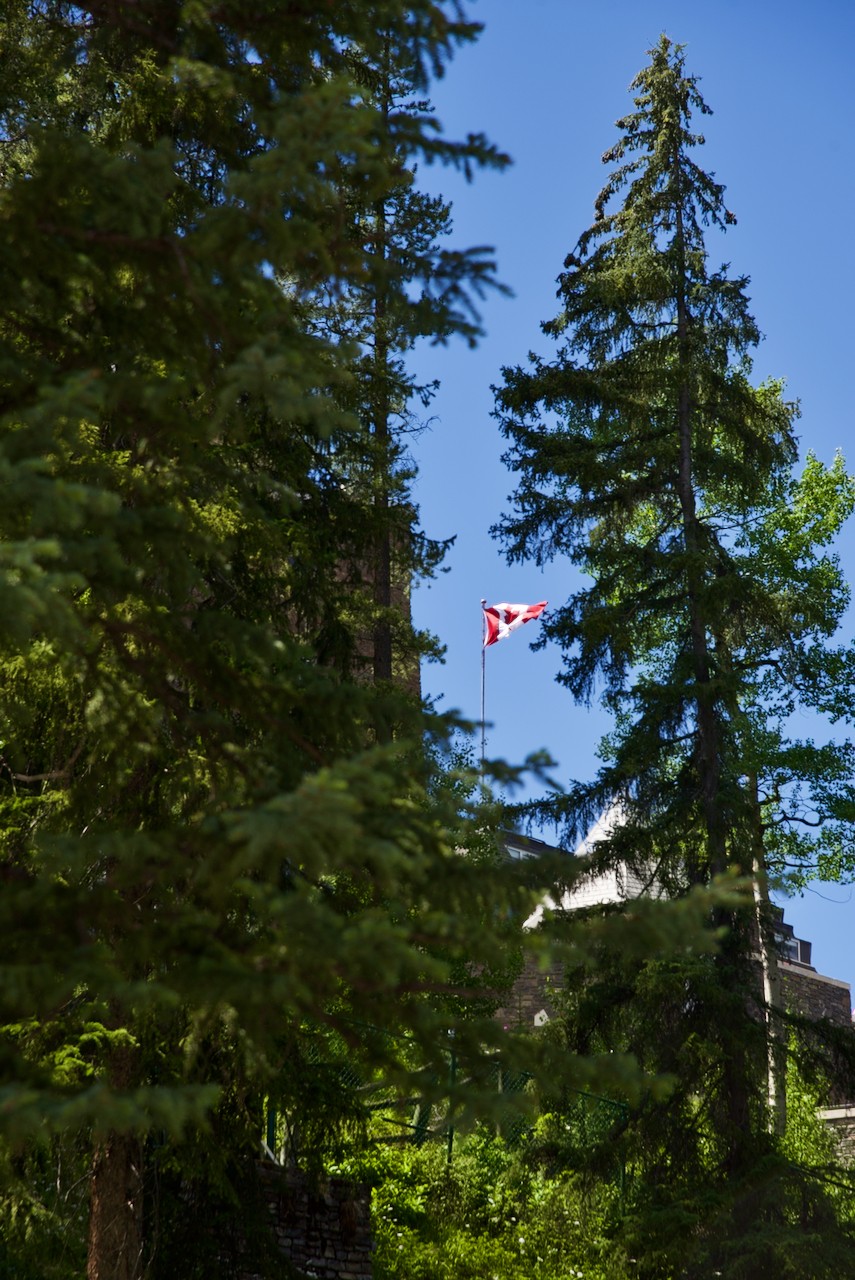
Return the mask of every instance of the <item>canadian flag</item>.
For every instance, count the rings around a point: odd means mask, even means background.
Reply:
[[[525,623],[538,618],[542,613],[548,602],[543,601],[534,605],[501,603],[491,606],[483,606],[485,625],[484,648],[506,638]]]

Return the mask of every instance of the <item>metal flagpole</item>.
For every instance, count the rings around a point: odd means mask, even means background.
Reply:
[[[481,617],[481,770],[483,774],[485,759],[485,660],[486,622],[485,615],[486,599],[481,598],[481,605],[482,610]]]

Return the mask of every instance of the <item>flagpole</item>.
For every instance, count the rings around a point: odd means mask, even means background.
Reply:
[[[485,644],[486,636],[485,626],[486,626],[484,610],[486,606],[486,599],[482,598],[481,603],[481,771],[483,775],[485,760],[485,656],[486,648]]]

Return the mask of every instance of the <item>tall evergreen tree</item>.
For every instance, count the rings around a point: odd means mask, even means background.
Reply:
[[[795,407],[783,399],[780,384],[752,384],[749,353],[760,337],[745,292],[747,281],[709,268],[705,229],[736,222],[724,203],[724,188],[691,157],[704,138],[690,127],[693,114],[709,114],[694,77],[685,73],[683,50],[662,36],[633,85],[636,110],[619,121],[620,139],[603,157],[614,168],[596,201],[594,222],[568,256],[558,283],[562,311],[542,328],[561,343],[556,359],[505,370],[496,412],[512,445],[506,460],[519,477],[514,513],[494,529],[511,561],[565,556],[585,574],[577,591],[547,619],[540,644],[558,642],[565,656],[559,679],[579,701],[589,701],[599,680],[616,720],[597,779],[529,808],[529,814],[559,822],[572,839],[605,810],[614,818],[592,854],[591,873],[628,864],[647,886],[675,896],[735,866],[764,878],[770,833],[819,820],[845,865],[853,865],[844,830],[854,811],[848,748],[787,742],[783,721],[800,693],[816,708],[829,708],[828,676],[848,659],[825,649],[849,597],[832,557],[812,558],[852,508],[852,485],[839,464],[828,472],[812,460],[800,484],[793,481]],[[752,911],[717,909],[712,921],[727,932],[715,962],[626,964],[617,954],[610,980],[578,981],[566,1027],[574,1049],[630,1047],[650,1069],[672,1071],[679,1082],[667,1104],[649,1104],[633,1133],[652,1215],[642,1216],[638,1231],[653,1240],[639,1274],[671,1275],[712,1205],[735,1202],[775,1150],[768,1131],[767,1061],[774,1062],[781,1009],[767,1020],[751,956],[758,938]],[[814,811],[789,803],[799,781],[810,791]],[[760,905],[761,936],[770,937],[768,914]]]
[[[482,249],[462,252],[442,246],[451,229],[451,207],[441,199],[417,189],[415,147],[422,128],[433,126],[430,103],[419,97],[412,68],[394,63],[387,43],[379,67],[354,54],[353,71],[376,104],[383,127],[380,137],[388,150],[389,181],[380,198],[368,202],[359,186],[349,193],[352,234],[365,246],[373,269],[370,278],[318,293],[309,321],[338,346],[357,344],[352,383],[339,391],[341,402],[359,421],[359,431],[338,439],[328,464],[340,505],[360,511],[363,540],[351,549],[346,577],[352,616],[362,618],[359,636],[362,663],[377,681],[402,680],[412,686],[418,647],[432,649],[428,636],[414,637],[409,629],[409,592],[419,577],[434,573],[446,547],[425,538],[418,528],[411,496],[412,465],[406,444],[421,428],[418,413],[429,406],[436,384],[417,384],[404,359],[420,337],[443,343],[454,333],[474,341],[478,331],[473,301],[487,287],[494,287],[493,265]],[[389,272],[410,282],[407,293],[388,288]]]
[[[3,557],[3,1130],[7,1139],[90,1129],[94,1133],[88,1259],[90,1277],[140,1274],[144,1133],[199,1123],[230,1080],[253,1080],[257,1097],[302,1020],[332,1024],[359,1050],[358,1022],[409,1030],[424,1056],[434,1055],[456,1017],[426,994],[445,985],[454,958],[501,963],[502,933],[484,924],[506,890],[455,854],[444,827],[457,810],[426,797],[431,774],[420,736],[436,730],[406,691],[347,679],[359,609],[330,586],[352,546],[370,549],[374,531],[364,502],[330,508],[329,456],[350,447],[361,426],[349,403],[359,343],[336,344],[306,319],[320,289],[352,291],[374,281],[404,314],[413,273],[354,231],[352,192],[369,208],[400,186],[400,147],[454,163],[492,163],[497,155],[481,138],[450,145],[409,116],[385,119],[353,80],[353,51],[376,63],[388,49],[419,84],[476,30],[453,7],[389,4],[297,8],[222,6],[7,5],[4,41],[17,55],[4,65],[3,188],[0,199]],[[391,1073],[410,1070],[391,1038],[378,1038],[369,1056]],[[381,718],[398,725],[398,743],[371,752],[371,727]],[[468,325],[438,285],[444,335]],[[463,1020],[457,1054],[479,1056],[483,1038]],[[469,267],[460,265],[450,293],[462,299]],[[519,907],[531,895],[521,883],[509,891]]]
[[[418,110],[379,111],[376,72],[387,59],[417,92],[475,30],[453,4],[265,5],[62,4],[6,5],[0,129],[0,476],[0,673],[4,891],[0,901],[0,1137],[39,1181],[48,1158],[32,1144],[52,1138],[81,1165],[88,1188],[87,1272],[94,1279],[138,1277],[145,1257],[143,1186],[152,1161],[188,1178],[205,1161],[223,1171],[258,1140],[264,1094],[287,1093],[278,1076],[313,1028],[334,1035],[383,1080],[442,1094],[451,1031],[461,1077],[483,1074],[485,1046],[536,1067],[535,1047],[505,1036],[455,981],[478,994],[521,942],[520,925],[552,873],[459,856],[474,816],[437,778],[424,738],[442,741],[445,726],[393,680],[364,681],[359,591],[372,583],[371,559],[394,510],[396,450],[377,428],[383,396],[405,402],[409,385],[396,360],[417,333],[473,335],[468,291],[489,276],[481,260],[436,249],[444,208],[420,205],[408,171],[419,157],[469,166],[500,161],[482,137],[447,143]],[[325,299],[363,305],[368,321],[337,334],[317,320]],[[633,1074],[623,1057],[598,1065],[574,1059],[553,1064],[579,1081]],[[370,627],[392,622],[386,603],[371,601]],[[415,558],[392,529],[390,545],[402,560]],[[385,355],[364,345],[367,331],[388,343]],[[399,625],[401,653],[420,645]]]

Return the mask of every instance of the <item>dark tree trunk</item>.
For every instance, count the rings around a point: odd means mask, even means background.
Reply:
[[[138,1135],[110,1132],[98,1143],[94,1151],[90,1190],[90,1203],[87,1280],[138,1280],[142,1273],[142,1144]]]
[[[142,1275],[143,1213],[142,1141],[138,1133],[110,1131],[96,1139],[91,1172],[87,1270],[87,1280],[139,1280]],[[124,1046],[113,1053],[109,1078],[111,1087],[118,1091],[126,1091],[136,1083],[137,1051]]]
[[[763,978],[767,1044],[767,1072],[768,1100],[771,1132],[782,1136],[786,1129],[786,1039],[785,1028],[779,1016],[784,1007],[781,977],[772,921],[766,874],[762,818],[756,774],[751,774],[748,779],[754,834],[753,877],[756,922]]]
[[[701,798],[705,819],[710,870],[713,875],[723,873],[726,862],[726,843],[719,798],[720,754],[719,728],[710,683],[710,659],[706,628],[700,605],[702,578],[699,562],[698,524],[692,474],[691,394],[689,384],[686,380],[680,388],[678,406],[679,449],[678,490],[682,516],[684,544],[688,559],[687,581],[691,639],[695,670],[697,722],[697,752]],[[687,372],[689,352],[689,322],[684,277],[681,273],[677,295],[677,326],[680,364]],[[676,212],[677,233],[681,246],[683,235],[683,213],[678,205]]]
[[[375,604],[384,609],[389,609],[391,605],[391,545],[388,522],[388,495],[384,495],[386,499],[384,514],[386,518],[386,526],[380,537],[375,559],[375,585],[374,594]],[[388,622],[382,622],[375,627],[373,638],[373,674],[375,682],[392,680],[392,636],[391,627]],[[383,509],[379,499],[377,505]]]
[[[374,553],[373,575],[374,579],[374,602],[380,609],[387,610],[391,607],[391,558],[390,509],[388,478],[390,443],[386,386],[388,354],[388,344],[381,330],[385,320],[385,306],[381,298],[377,300],[376,311],[375,361],[377,384],[375,391],[375,436],[379,473],[375,502],[379,531]],[[373,675],[375,682],[392,681],[392,631],[389,622],[383,620],[373,630]]]
[[[391,555],[389,479],[391,436],[389,422],[389,346],[386,289],[381,278],[374,305],[374,357],[373,402],[374,434],[378,480],[375,497],[379,531],[374,557],[374,601],[381,609],[388,610],[391,605]],[[375,682],[392,681],[392,630],[388,621],[380,621],[373,631],[373,676]],[[385,262],[387,254],[387,215],[385,202],[381,200],[376,207],[376,232],[375,253]],[[390,96],[387,71],[387,83],[382,105],[383,121],[387,122]]]

